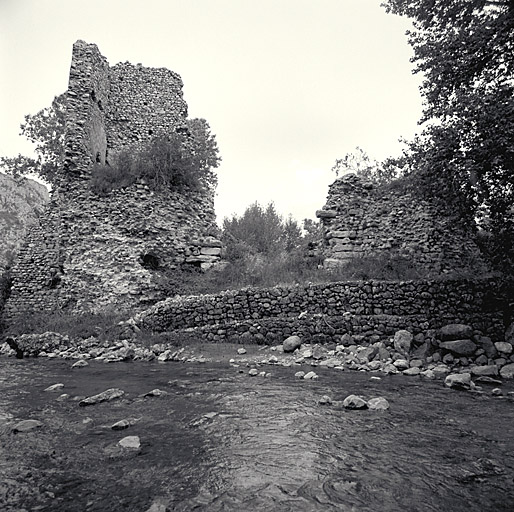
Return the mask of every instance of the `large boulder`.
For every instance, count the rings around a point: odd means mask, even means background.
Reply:
[[[289,336],[283,343],[283,351],[286,352],[292,352],[301,346],[302,342],[300,337],[298,336]]]
[[[477,346],[474,342],[469,339],[457,339],[459,340],[445,341],[440,343],[440,348],[447,350],[457,355],[462,356],[469,356],[473,354],[477,348]]]
[[[413,335],[408,331],[404,330],[400,330],[395,333],[393,344],[394,342],[394,347],[396,351],[403,355],[408,355],[410,350],[413,339]]]
[[[464,339],[468,339],[472,337],[473,331],[472,327],[464,324],[449,324],[442,327],[439,332],[440,339],[443,341],[459,340]]]

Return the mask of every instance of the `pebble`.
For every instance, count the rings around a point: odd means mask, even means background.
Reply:
[[[299,379],[303,379],[305,375],[305,372],[303,371],[299,371],[295,373],[295,378]]]
[[[253,368],[249,370],[248,374],[251,376],[256,376],[260,373],[259,372],[257,369]]]
[[[61,394],[60,396],[56,398],[56,401],[63,401],[67,400],[70,396],[69,394],[63,393],[65,394]]]
[[[319,377],[315,372],[311,371],[309,372],[303,376],[303,379],[307,380],[311,380],[318,379]]]
[[[377,376],[373,376],[369,379],[375,381],[380,381],[381,379],[382,378]]]
[[[499,388],[494,388],[491,392],[492,395],[495,396],[503,396],[503,391]]]
[[[237,351],[238,354],[242,355],[247,353],[246,349],[242,348],[239,348]]]

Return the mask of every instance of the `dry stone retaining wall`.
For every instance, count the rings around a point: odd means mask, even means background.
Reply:
[[[415,334],[424,333],[450,323],[461,323],[471,325],[496,341],[502,340],[504,331],[502,303],[498,293],[499,283],[493,280],[476,281],[419,281],[393,282],[377,281],[336,283],[264,289],[249,288],[212,295],[169,299],[159,303],[134,318],[135,325],[155,331],[165,331],[179,337],[187,334],[212,341],[243,340],[265,343],[281,342],[285,336],[297,334],[304,339],[322,342],[339,340],[340,336],[346,333],[354,334],[373,342],[391,335],[399,329],[406,329]]]

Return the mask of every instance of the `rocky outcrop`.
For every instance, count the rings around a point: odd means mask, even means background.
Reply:
[[[24,178],[14,178],[1,173],[0,175],[0,268],[5,267],[19,251],[28,229],[36,223],[38,217],[49,199],[48,191],[45,186],[32,180]]]

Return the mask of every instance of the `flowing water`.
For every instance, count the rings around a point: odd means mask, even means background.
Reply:
[[[190,511],[417,511],[514,512],[514,401],[509,397],[492,397],[489,389],[482,395],[445,389],[440,382],[420,381],[417,377],[391,376],[372,381],[369,373],[317,369],[319,381],[295,380],[296,368],[268,367],[272,378],[252,377],[225,364],[139,363],[102,364],[93,362],[87,367],[70,370],[70,361],[0,359],[0,511]],[[391,403],[389,411],[345,410],[340,403],[350,393],[369,398],[383,396]],[[121,399],[80,408],[77,399],[115,387],[126,391]],[[44,425],[30,432],[12,433],[12,426],[22,419],[37,419]],[[125,436],[140,436],[140,449],[122,448],[117,442]],[[124,430],[111,430],[112,423],[129,418],[131,426]],[[45,387],[61,382],[65,386],[57,392],[44,392]],[[163,396],[142,396],[155,387],[167,393]],[[318,404],[324,394],[332,398],[332,405]],[[504,393],[514,388],[512,384],[506,383]],[[70,397],[57,399],[64,392]]]

